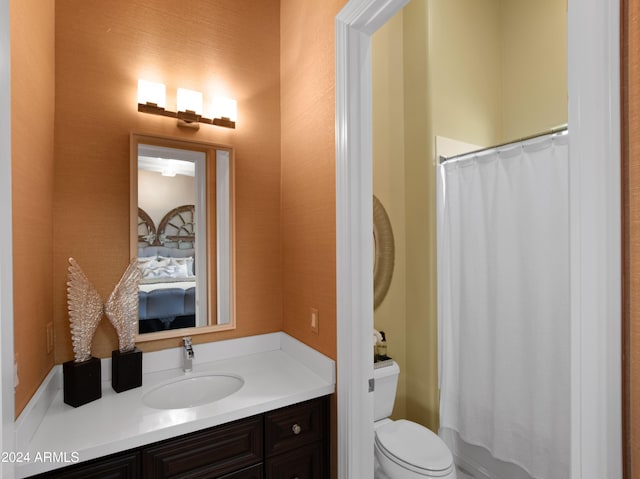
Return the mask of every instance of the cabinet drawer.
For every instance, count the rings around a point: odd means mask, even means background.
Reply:
[[[254,465],[262,461],[263,433],[261,417],[255,417],[167,441],[143,450],[143,463],[144,477],[154,479],[180,477],[199,478],[219,477],[247,466]]]
[[[136,452],[128,454],[118,455],[94,460],[86,463],[68,467],[61,470],[44,473],[34,477],[53,479],[136,479],[140,478],[140,455]]]
[[[323,400],[312,400],[306,402],[269,412],[265,416],[265,456],[269,456],[293,449],[318,440],[322,439],[324,425]]]
[[[241,470],[221,477],[218,479],[263,479],[263,468],[262,464],[258,464]]]
[[[320,443],[314,443],[279,455],[266,460],[266,479],[322,479],[323,475],[322,452]]]

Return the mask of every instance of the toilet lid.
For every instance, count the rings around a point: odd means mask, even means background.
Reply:
[[[400,465],[405,464],[411,469],[415,468],[433,472],[443,471],[451,468],[453,461],[451,452],[442,440],[430,430],[416,423],[405,420],[398,420],[387,424],[376,430],[376,442],[389,456],[393,456]]]

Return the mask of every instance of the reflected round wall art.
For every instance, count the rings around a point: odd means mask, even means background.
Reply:
[[[395,256],[395,250],[393,233],[391,223],[385,209],[379,199],[373,195],[373,226],[374,248],[374,310],[383,302],[392,280]]]

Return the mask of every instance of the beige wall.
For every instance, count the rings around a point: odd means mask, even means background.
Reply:
[[[374,314],[374,327],[387,332],[389,353],[398,363],[401,369],[393,417],[405,417],[437,429],[437,336],[435,316],[435,269],[430,266],[435,260],[435,204],[432,197],[435,183],[434,171],[430,161],[432,123],[428,121],[433,103],[427,87],[429,80],[427,2],[413,1],[378,31],[372,38],[373,108],[373,190],[385,207],[393,227],[396,255],[392,282],[386,297]]]
[[[483,2],[468,0],[445,1],[429,0],[429,59],[431,111],[435,134],[481,145],[492,145],[536,134],[567,122],[566,0],[544,0],[533,2],[526,0],[490,0]]]
[[[47,353],[46,325],[52,321],[51,311],[53,302],[51,285],[53,252],[52,239],[52,209],[54,190],[53,174],[54,162],[54,0],[12,0],[10,4],[11,40],[11,119],[13,250],[14,314],[14,345],[19,381],[15,390],[16,416],[20,413],[55,362],[53,352]]]
[[[431,120],[435,100],[433,90],[429,88],[433,68],[430,62],[429,13],[430,3],[414,0],[404,10],[405,111],[406,237],[407,277],[406,282],[407,307],[407,418],[437,430],[438,421],[436,300],[435,237],[435,171],[431,160],[433,148],[434,124]]]
[[[480,2],[473,0],[428,0],[428,22],[429,74],[428,87],[431,100],[430,119],[432,126],[432,136],[442,136],[480,145],[492,145],[502,140],[502,88],[501,67],[500,0],[487,0]]]
[[[157,172],[138,170],[138,206],[144,210],[149,216],[157,229],[165,215],[178,206],[187,205],[195,205],[196,201],[196,185],[195,176],[177,175],[172,177],[164,176]]]
[[[374,327],[386,333],[389,355],[397,362],[401,370],[395,404],[393,418],[406,418],[406,272],[405,251],[406,245],[405,222],[405,161],[404,127],[405,123],[404,108],[403,13],[395,16],[372,36],[373,142],[373,192],[385,208],[393,229],[395,256],[393,275],[389,289],[383,301],[374,312]]]
[[[524,137],[567,123],[568,101],[567,91],[566,12],[566,0],[501,0],[502,64],[503,88],[502,92],[503,112],[503,141]]]
[[[402,12],[375,34],[373,39],[374,193],[380,197],[388,210],[396,237],[396,268],[388,296],[375,313],[375,327],[391,330],[390,353],[400,363],[401,373],[394,416],[403,416],[438,430],[436,230],[435,215],[435,136],[442,136],[470,143],[487,146],[545,130],[566,121],[567,109],[566,101],[565,0],[527,2],[523,0],[447,0],[413,0]],[[536,28],[523,27],[530,20]]]

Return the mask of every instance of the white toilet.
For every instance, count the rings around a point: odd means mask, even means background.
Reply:
[[[377,367],[374,372],[375,383],[374,402],[375,456],[376,462],[375,479],[423,479],[427,478],[456,479],[456,473],[452,454],[446,445],[435,433],[416,423],[405,420],[394,421],[389,418],[393,408],[400,369],[396,362],[390,360]]]

